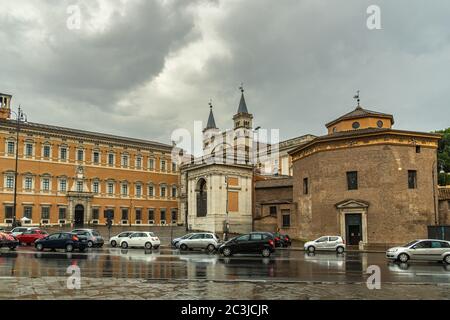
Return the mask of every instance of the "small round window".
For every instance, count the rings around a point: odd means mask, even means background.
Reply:
[[[354,128],[352,129],[356,129],[360,128],[360,123],[358,122],[354,122],[352,126]]]
[[[377,123],[378,128],[382,128],[383,126],[383,121],[379,120]]]

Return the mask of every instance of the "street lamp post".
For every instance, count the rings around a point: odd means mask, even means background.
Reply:
[[[17,189],[18,169],[19,147],[19,141],[20,125],[21,121],[25,120],[26,122],[26,116],[23,112],[20,106],[19,107],[17,112],[11,111],[11,113],[15,114],[16,118],[16,134],[15,155],[15,168],[14,175],[15,173],[14,184],[14,190],[13,211],[13,217],[12,228],[15,228],[17,225]]]

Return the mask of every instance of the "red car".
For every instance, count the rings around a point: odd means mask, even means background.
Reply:
[[[48,232],[38,229],[31,229],[33,230],[28,230],[24,232],[16,237],[19,242],[19,243],[27,245],[33,245],[37,239],[42,239],[48,236]]]

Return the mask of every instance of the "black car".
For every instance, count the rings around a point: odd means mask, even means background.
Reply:
[[[260,254],[264,257],[269,257],[275,250],[275,245],[273,236],[269,233],[265,232],[257,232],[248,234],[237,237],[230,240],[219,247],[219,253],[227,257],[236,254]]]
[[[80,239],[76,234],[65,232],[57,233],[52,234],[45,238],[37,240],[35,243],[35,247],[38,251],[42,251],[45,249],[50,249],[54,250],[59,249],[63,249],[67,252],[71,252],[75,249],[77,249],[81,252],[85,250],[87,246],[87,241],[84,239]]]

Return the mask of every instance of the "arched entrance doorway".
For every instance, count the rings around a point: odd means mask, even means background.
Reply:
[[[197,217],[205,217],[207,214],[207,187],[206,180],[202,178],[197,182],[196,194],[197,198]]]
[[[74,222],[75,226],[83,226],[84,224],[84,206],[79,204],[75,208]]]

